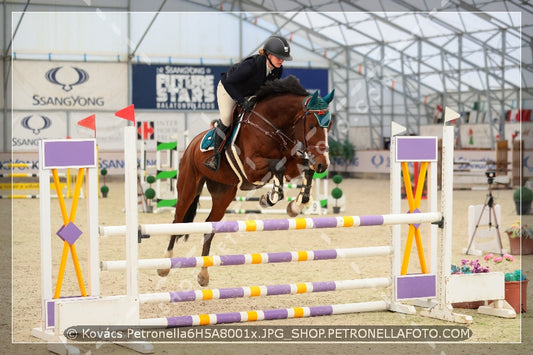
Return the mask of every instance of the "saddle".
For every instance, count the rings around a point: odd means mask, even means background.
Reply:
[[[247,177],[245,172],[243,163],[237,153],[238,149],[235,143],[236,140],[240,131],[242,119],[246,111],[241,107],[235,106],[233,113],[233,118],[226,134],[226,136],[221,145],[221,149],[224,149],[227,160],[232,169],[239,179],[238,187],[242,190],[253,190],[264,186],[267,182],[254,183],[250,182]],[[214,142],[215,128],[211,128],[203,137],[200,146],[201,152],[209,151],[214,149]]]
[[[235,106],[232,115],[232,120],[228,129],[225,137],[221,144],[221,152],[231,140],[232,142],[232,136],[234,135],[236,127],[240,126],[240,121],[244,113],[243,107]],[[202,139],[200,146],[201,152],[206,152],[214,149],[214,137],[216,130],[215,126],[206,132],[206,133]]]

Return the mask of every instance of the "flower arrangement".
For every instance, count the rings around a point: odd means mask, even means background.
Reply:
[[[490,265],[485,266],[481,265],[479,259],[474,260],[461,259],[461,266],[451,265],[451,274],[467,274],[482,273],[486,273],[490,272]],[[505,261],[510,262],[514,261],[513,255],[505,254],[502,256],[494,257],[494,254],[491,253],[484,256],[484,260],[488,262],[488,261],[492,260],[494,264],[498,265]]]
[[[533,239],[533,227],[530,226],[526,224],[522,225],[519,219],[508,228],[504,231],[508,234],[510,238],[522,238],[520,237],[526,238]]]

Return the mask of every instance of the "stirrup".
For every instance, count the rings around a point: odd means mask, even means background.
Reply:
[[[220,164],[220,155],[214,154],[203,162],[203,165],[209,169],[215,172],[218,171]]]

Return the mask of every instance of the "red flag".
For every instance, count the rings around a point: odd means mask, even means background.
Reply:
[[[95,118],[95,114],[93,114],[79,121],[78,120],[78,125],[88,128],[94,131],[95,139],[96,137],[96,131]]]
[[[116,112],[115,111],[115,116],[120,117],[133,122],[134,124],[135,122],[135,115],[134,110],[134,106],[133,104],[129,106]]]

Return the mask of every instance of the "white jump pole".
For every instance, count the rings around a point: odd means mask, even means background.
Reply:
[[[302,218],[271,220],[233,221],[211,222],[199,222],[168,224],[142,224],[139,226],[142,234],[153,236],[160,235],[164,236],[197,233],[203,234],[221,232],[227,233],[261,231],[289,230],[324,228],[354,227],[376,225],[412,224],[417,223],[426,223],[437,222],[441,220],[441,215],[438,211],[429,213],[403,214],[374,215],[366,216],[330,217]],[[324,223],[323,227],[319,223],[323,221],[325,222],[336,221],[337,225],[333,226],[329,223]],[[346,219],[353,221],[353,223],[345,224]],[[364,222],[368,219],[373,221],[369,223]]]
[[[187,258],[174,258],[140,259],[138,262],[138,269],[150,270],[168,268],[200,267],[208,264],[212,266],[241,265],[263,264],[277,262],[291,262],[314,261],[315,251],[305,251],[306,259],[302,259],[302,253],[297,251],[290,252],[291,256],[290,259],[280,261],[272,260],[270,253],[253,253],[230,256],[199,256]],[[375,247],[367,247],[351,248],[335,249],[335,259],[356,258],[378,256],[388,256],[392,254],[392,248],[389,246],[377,246]],[[112,261],[102,261],[101,266],[102,271],[124,271],[127,267],[127,260],[114,260]],[[229,258],[242,256],[245,260],[237,262],[228,262]],[[183,259],[194,259],[194,262],[188,262]],[[259,255],[260,261],[256,260]]]

